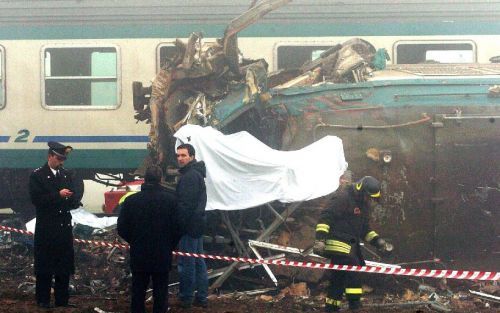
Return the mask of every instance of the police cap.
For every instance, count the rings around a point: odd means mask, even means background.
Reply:
[[[67,158],[67,154],[68,154],[74,149],[70,146],[66,146],[58,142],[51,141],[47,143],[49,147],[49,152],[64,160]]]

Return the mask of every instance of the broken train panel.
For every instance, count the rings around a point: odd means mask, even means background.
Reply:
[[[335,135],[342,138],[349,167],[356,177],[372,175],[383,181],[383,201],[374,209],[373,216],[381,232],[388,235],[399,248],[398,256],[416,260],[425,256],[435,256],[448,259],[468,259],[480,256],[485,263],[493,264],[498,247],[498,220],[500,169],[500,148],[499,101],[495,90],[500,78],[497,65],[436,66],[431,65],[397,66],[379,72],[365,82],[352,84],[324,84],[314,87],[300,87],[272,91],[272,104],[288,122],[283,134],[282,143],[289,149],[296,149],[325,135]],[[453,74],[435,73],[446,69]],[[392,79],[395,71],[400,79]]]

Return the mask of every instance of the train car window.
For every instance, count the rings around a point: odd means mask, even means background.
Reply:
[[[5,62],[4,58],[5,56],[4,49],[1,45],[0,48],[0,109],[2,109],[5,105],[5,66],[4,68]]]
[[[157,51],[157,72],[165,65],[168,59],[172,59],[174,56],[176,52],[176,47],[171,43],[163,43],[158,46]]]
[[[314,60],[319,57],[321,53],[333,46],[326,46],[312,45],[308,46],[290,45],[281,45],[277,47],[276,53],[277,65],[277,69],[285,69],[300,68],[305,62]]]
[[[157,67],[156,69],[158,73],[160,69],[165,66],[165,65],[168,61],[173,59],[176,54],[177,50],[177,49],[173,43],[160,43],[157,48],[157,54],[156,61]],[[213,41],[203,41],[203,44],[209,44],[213,43]]]
[[[396,62],[398,64],[439,63],[472,63],[476,62],[476,47],[475,43],[471,41],[457,42],[411,42],[397,42],[394,47],[394,51]]]
[[[84,108],[93,109],[118,107],[119,101],[119,92],[118,51],[117,47],[83,46],[77,47],[73,46],[65,47],[58,46],[56,47],[44,47],[43,52],[43,83],[44,105],[49,108],[63,109],[68,108]]]

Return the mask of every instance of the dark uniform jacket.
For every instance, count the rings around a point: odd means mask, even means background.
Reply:
[[[207,201],[206,187],[204,179],[206,176],[206,171],[205,162],[193,160],[185,166],[179,170],[182,175],[179,180],[176,188],[178,203],[178,208],[180,216],[180,220],[183,232],[194,238],[200,238],[204,232],[206,223],[206,214],[205,209]]]
[[[358,263],[364,264],[360,248],[360,240],[364,240],[367,242],[372,242],[379,236],[376,232],[371,230],[369,223],[369,204],[364,202],[362,195],[356,195],[352,186],[339,190],[332,199],[331,203],[328,208],[323,211],[318,221],[316,228],[316,240],[325,240],[326,245],[325,252],[325,256],[343,256],[350,257]]]
[[[119,235],[130,244],[130,264],[132,272],[168,272],[171,264],[172,253],[180,238],[175,196],[172,192],[168,192],[158,184],[150,184],[146,183],[141,186],[141,191],[127,197],[123,203],[118,220],[117,230]]]
[[[60,274],[70,274],[74,273],[74,261],[73,240],[71,220],[72,219],[70,211],[78,206],[79,200],[75,194],[66,199],[59,196],[59,191],[65,188],[74,191],[73,181],[70,172],[63,168],[59,169],[59,178],[54,175],[47,163],[45,165],[34,170],[30,175],[29,188],[31,200],[36,208],[36,221],[34,241],[35,247],[34,255],[35,257],[35,273]]]

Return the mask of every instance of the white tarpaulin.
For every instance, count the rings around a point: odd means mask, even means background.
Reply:
[[[180,142],[192,144],[196,151],[196,159],[206,163],[207,171],[206,183],[208,200],[206,210],[239,210],[253,207],[277,200],[288,203],[314,199],[328,194],[336,190],[339,186],[339,179],[347,168],[341,139],[334,136],[327,136],[302,149],[295,151],[280,151],[272,149],[261,142],[247,132],[240,132],[226,136],[213,128],[194,125],[185,125],[174,134],[177,139],[177,146]]]
[[[72,218],[72,225],[81,224],[89,226],[95,228],[103,229],[117,224],[117,217],[98,217],[94,214],[87,211],[82,207],[75,209],[70,211]],[[27,230],[34,233],[35,231],[36,217],[26,224]]]

